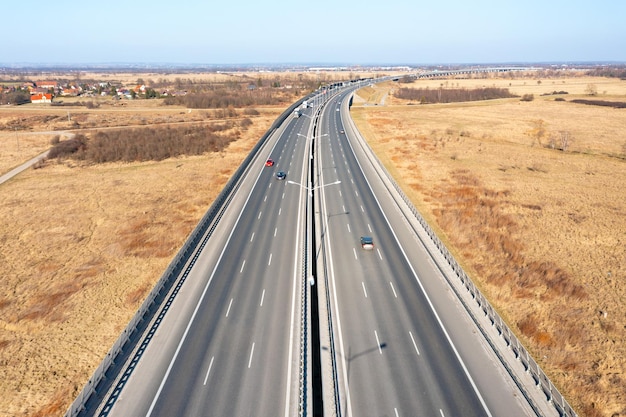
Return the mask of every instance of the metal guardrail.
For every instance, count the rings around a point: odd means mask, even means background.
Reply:
[[[495,328],[515,357],[523,366],[525,371],[530,374],[536,385],[544,394],[548,403],[552,404],[561,417],[577,417],[576,413],[558,390],[510,329],[457,262],[429,225],[375,155],[368,143],[361,139],[361,145],[366,151],[367,156],[377,169],[393,187],[434,244],[465,288],[476,302],[484,314]],[[525,387],[518,379],[481,324],[479,318],[474,316],[472,310],[457,293],[458,297],[504,366],[537,414],[540,415]],[[360,133],[350,116],[348,119],[354,131]],[[449,276],[444,273],[445,279],[450,280]],[[455,292],[454,285],[450,285]]]
[[[93,405],[93,410],[88,408],[87,404],[95,394],[106,395],[119,375],[107,376],[106,374],[120,357],[127,353],[136,349],[138,342],[142,341],[140,348],[129,365],[119,371],[130,374],[151,338],[155,329],[160,323],[160,317],[154,324],[147,335],[137,337],[137,330],[144,332],[159,310],[168,310],[171,299],[177,293],[176,289],[170,298],[165,298],[178,281],[181,286],[187,274],[181,275],[184,267],[187,271],[192,265],[186,266],[194,254],[198,253],[199,245],[203,246],[211,235],[237,189],[244,174],[249,168],[252,162],[273,132],[274,132],[308,96],[290,106],[281,114],[257,143],[236,171],[190,235],[182,247],[170,263],[163,274],[111,348],[66,412],[64,417],[74,417],[84,413],[92,416],[97,407]],[[115,396],[119,395],[120,387],[116,387],[111,395]],[[163,305],[164,300],[168,301]]]
[[[311,197],[307,197],[306,210],[306,232],[304,235],[303,254],[302,284],[301,297],[301,323],[300,354],[299,381],[300,385],[299,412],[299,417],[305,417],[309,411],[308,392],[309,375],[308,368],[308,345],[310,337],[309,332],[309,325],[311,318],[308,313],[311,306],[311,286],[309,282],[311,263],[316,262],[313,252],[315,249],[312,243],[313,239],[313,218],[315,209],[312,205]],[[315,138],[318,119],[324,104],[323,102],[312,117],[312,125],[310,130]],[[309,165],[307,168],[307,180],[312,174]]]

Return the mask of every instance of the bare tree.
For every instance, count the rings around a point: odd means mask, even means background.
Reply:
[[[546,125],[544,119],[539,119],[532,122],[533,127],[529,133],[533,140],[531,146],[535,146],[535,140],[541,147],[542,143],[542,139],[546,133]]]
[[[569,147],[572,141],[572,139],[571,135],[569,131],[560,131],[559,134],[560,142],[561,146],[561,150],[565,152]]]
[[[556,138],[554,134],[551,134],[549,138],[548,145],[551,149],[555,149],[556,145]]]
[[[596,96],[597,94],[597,87],[595,84],[589,83],[591,84],[587,84],[585,91],[586,94],[592,96]]]

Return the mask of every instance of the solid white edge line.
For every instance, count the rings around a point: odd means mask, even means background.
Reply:
[[[297,288],[299,280],[298,266],[298,262],[294,262],[293,276],[292,299],[289,339],[289,348],[287,372],[287,380],[285,396],[285,402],[284,417],[290,417],[291,382],[293,353],[293,343],[296,309],[296,302]],[[302,204],[299,203],[297,219],[297,225],[294,249],[294,259],[300,259],[297,242],[300,241],[302,211]],[[306,159],[303,161],[306,167]],[[305,149],[307,149],[306,144],[305,140]]]
[[[331,239],[328,238],[327,248],[329,260],[329,265],[332,288],[332,295],[335,308],[335,316],[337,324],[337,332],[339,340],[340,358],[341,358],[340,365],[343,371],[343,380],[346,399],[346,417],[352,417],[352,411],[351,398],[348,374],[346,362],[346,350],[344,345],[342,328],[338,304],[336,284],[334,269],[334,263],[332,260],[332,246],[330,243]],[[325,193],[325,189],[323,186],[320,190],[320,194],[322,197],[324,212],[325,214],[327,211]],[[330,236],[330,230],[328,226],[328,217],[323,215],[324,227]],[[324,182],[323,168],[322,171],[322,184]]]

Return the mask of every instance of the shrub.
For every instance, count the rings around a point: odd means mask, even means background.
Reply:
[[[260,115],[260,113],[257,109],[251,108],[244,108],[243,110],[243,114],[247,116],[256,116]]]
[[[532,94],[524,94],[521,99],[521,101],[525,102],[529,102],[534,100],[534,95]]]
[[[241,120],[240,125],[242,128],[246,129],[254,123],[248,118],[244,118],[246,119]]]
[[[64,141],[60,141],[55,145],[51,148],[48,154],[48,159],[58,158],[62,158],[73,155],[80,151],[85,149],[86,145],[86,137],[81,134],[77,134],[73,138]]]

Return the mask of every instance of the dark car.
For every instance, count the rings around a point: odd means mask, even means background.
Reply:
[[[362,236],[360,239],[361,245],[363,249],[367,250],[371,250],[374,248],[373,239],[372,237],[368,236]]]
[[[283,171],[278,171],[275,176],[276,176],[276,179],[280,180],[284,180],[286,177],[286,173]]]

